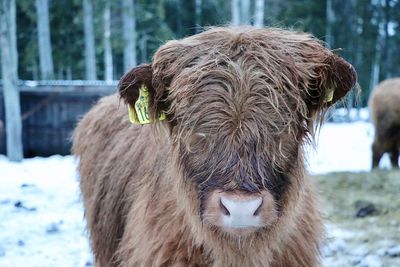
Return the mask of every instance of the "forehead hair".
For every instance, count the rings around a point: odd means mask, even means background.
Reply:
[[[316,87],[317,79],[309,79],[317,76],[317,69],[326,65],[325,61],[316,59],[315,51],[322,50],[321,54],[326,57],[326,52],[321,43],[310,35],[275,29],[264,29],[260,30],[252,28],[216,28],[194,36],[177,41],[170,41],[159,49],[154,57],[153,66],[156,86],[159,82],[168,87],[166,91],[159,92],[159,97],[167,100],[169,112],[180,126],[185,126],[186,134],[189,134],[188,130],[200,127],[199,131],[213,132],[222,130],[215,124],[215,120],[225,119],[225,125],[235,128],[247,127],[241,123],[250,117],[258,123],[251,124],[253,127],[266,126],[274,133],[279,133],[285,128],[294,133],[291,127],[298,122],[299,116],[307,120],[310,115],[306,106],[305,96],[311,92],[304,89]],[[260,113],[269,113],[269,117],[253,115]],[[183,136],[182,128],[176,136]]]
[[[254,29],[240,32],[230,30],[220,30],[216,29],[178,41],[171,41],[161,48],[155,56],[153,64],[157,67],[157,60],[164,61],[173,50],[180,54],[177,60],[168,64],[168,68],[174,71],[173,74],[163,73],[164,78],[171,76],[171,81],[163,81],[168,83],[166,102],[168,102],[168,111],[177,126],[175,138],[187,138],[193,134],[217,135],[240,140],[244,136],[262,139],[275,138],[283,133],[290,134],[297,140],[298,131],[297,127],[302,125],[300,120],[307,119],[308,113],[304,97],[307,92],[298,87],[307,87],[310,81],[301,78],[302,74],[298,70],[298,64],[289,51],[297,42],[280,31],[260,32]],[[293,35],[300,40],[311,38],[307,35]],[[320,45],[318,41],[312,39],[314,43]]]

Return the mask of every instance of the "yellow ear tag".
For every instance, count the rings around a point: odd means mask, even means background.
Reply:
[[[130,106],[128,106],[129,118],[132,124],[148,124],[153,122],[150,120],[149,111],[149,93],[146,87],[143,85],[139,90],[139,95],[138,99],[135,103],[135,105],[134,109]],[[159,120],[165,120],[166,117],[164,112],[160,112],[158,119]]]
[[[330,89],[325,96],[324,101],[326,103],[328,103],[332,101],[333,100],[334,90],[335,89]]]
[[[133,110],[129,104],[128,107],[129,119],[132,124],[140,124],[140,123],[137,117],[136,112],[134,109]]]

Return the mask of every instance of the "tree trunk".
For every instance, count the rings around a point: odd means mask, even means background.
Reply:
[[[362,64],[363,60],[363,45],[364,45],[361,34],[357,34],[357,35],[355,39],[355,59],[354,64],[355,68],[356,68]],[[354,90],[352,90],[353,94],[355,95],[355,99],[357,111],[357,119],[360,119],[360,110],[363,104],[361,100],[354,92]],[[362,31],[365,27],[365,21],[361,19],[358,26]],[[359,16],[361,17],[355,19],[363,18],[362,17],[362,16]],[[357,28],[356,31],[357,33]]]
[[[390,13],[390,0],[385,0],[384,2],[385,4],[383,8],[382,17],[383,15],[383,29],[382,46],[381,50],[382,52],[382,56],[381,60],[382,66],[383,79],[385,79],[389,78],[389,60],[388,56],[389,44],[389,24],[391,20]]]
[[[351,111],[352,111],[354,107],[355,95],[353,90],[351,90],[346,97],[346,101],[347,117],[347,121],[350,122],[352,121],[351,115]]]
[[[96,67],[95,44],[93,25],[93,6],[91,0],[83,0],[84,24],[84,28],[85,50],[85,60],[86,80],[97,80]]]
[[[39,80],[39,73],[38,66],[36,58],[32,58],[32,76],[33,80]]]
[[[372,68],[371,69],[371,74],[370,89],[370,93],[378,83],[379,82],[380,66],[379,62],[380,62],[381,57],[380,44],[379,45],[380,40],[379,36],[377,39],[378,39],[376,44],[375,55]]]
[[[233,26],[237,26],[240,25],[240,8],[239,4],[240,4],[239,0],[231,0],[231,23]]]
[[[176,15],[175,13],[176,21],[176,31],[177,35],[179,38],[183,38],[183,27],[182,16],[183,18],[182,8],[183,2],[182,4],[181,0],[175,0],[176,8]]]
[[[126,72],[131,68],[137,65],[136,42],[136,27],[135,8],[135,4],[134,0],[123,0],[123,26],[124,48],[123,60],[124,66],[124,71]]]
[[[66,80],[71,80],[73,79],[72,74],[72,69],[70,65],[68,65],[66,69]]]
[[[147,58],[147,43],[148,39],[149,39],[147,34],[144,34],[140,40],[139,41],[139,45],[141,53],[141,62],[146,62]]]
[[[385,24],[384,26],[384,21],[382,18],[382,11],[383,13],[381,2],[379,4],[378,11],[377,9],[378,15],[376,16],[378,23],[378,29],[375,46],[375,55],[371,71],[370,92],[372,92],[372,91],[379,82],[380,72],[380,66],[382,55],[382,50],[384,39],[384,34],[383,36]]]
[[[347,40],[345,43],[345,49],[348,51],[357,51],[357,21],[356,16],[344,16],[346,17],[342,22],[342,27],[346,29],[350,34],[350,36],[355,36],[351,41]],[[355,94],[353,90],[347,95],[346,101],[347,113],[347,117],[348,121],[352,121],[352,119],[357,119],[352,117],[352,111],[354,108],[356,98]],[[343,9],[340,11],[346,14],[356,14],[356,0],[349,0],[343,5]],[[334,19],[334,14],[332,6],[330,6],[329,16],[331,17],[329,20],[330,26],[332,26]],[[356,61],[356,53],[354,52],[346,58],[354,65]],[[328,45],[329,47],[333,47],[332,41],[334,40],[330,39]],[[332,32],[329,33],[331,34],[330,38],[332,38]],[[332,5],[332,2],[329,4]],[[328,1],[327,4],[328,7]]]
[[[334,22],[334,13],[332,5],[332,0],[327,0],[326,3],[326,23],[325,36],[326,34],[325,41],[326,43],[329,48],[333,47],[333,43],[332,26]]]
[[[201,31],[201,27],[202,21],[201,23],[202,11],[202,0],[195,0],[195,21],[196,33],[198,33]]]
[[[263,0],[256,0],[255,7],[255,15],[254,26],[260,28],[264,26],[264,9],[265,1]]]
[[[240,3],[240,23],[243,25],[250,24],[250,0],[241,0]]]
[[[108,83],[109,82],[113,80],[113,64],[112,53],[111,40],[111,36],[110,5],[108,1],[107,0],[104,10],[103,18],[104,20],[104,57],[105,75],[105,79]]]
[[[22,127],[19,90],[17,86],[18,76],[17,70],[18,70],[18,58],[16,42],[16,13],[15,0],[2,0],[0,6],[0,35],[1,57],[3,84],[3,89],[5,112],[6,136],[7,156],[12,161],[19,161],[23,159],[22,132]]]
[[[45,80],[53,79],[54,73],[52,54],[51,46],[50,31],[49,19],[48,6],[48,0],[36,0],[37,20],[38,36],[39,58],[40,62],[41,78]]]

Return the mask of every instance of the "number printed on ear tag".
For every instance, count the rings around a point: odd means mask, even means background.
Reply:
[[[143,85],[139,90],[139,96],[137,101],[136,101],[134,109],[132,107],[128,106],[129,117],[131,122],[134,124],[148,124],[153,122],[150,120],[149,111],[149,93],[146,87]],[[165,120],[165,114],[164,112],[160,112],[158,120]]]

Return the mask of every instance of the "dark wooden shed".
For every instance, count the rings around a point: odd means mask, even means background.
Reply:
[[[97,102],[100,97],[112,94],[116,92],[117,81],[108,84],[102,81],[21,81],[19,85],[21,100],[21,109],[23,124],[23,137],[24,157],[43,156],[47,156],[57,154],[65,155],[70,154],[71,144],[70,138],[73,130],[79,119]],[[0,119],[4,125],[3,130],[0,129],[0,154],[6,154],[5,118],[4,109],[4,103],[1,85],[0,86]]]

